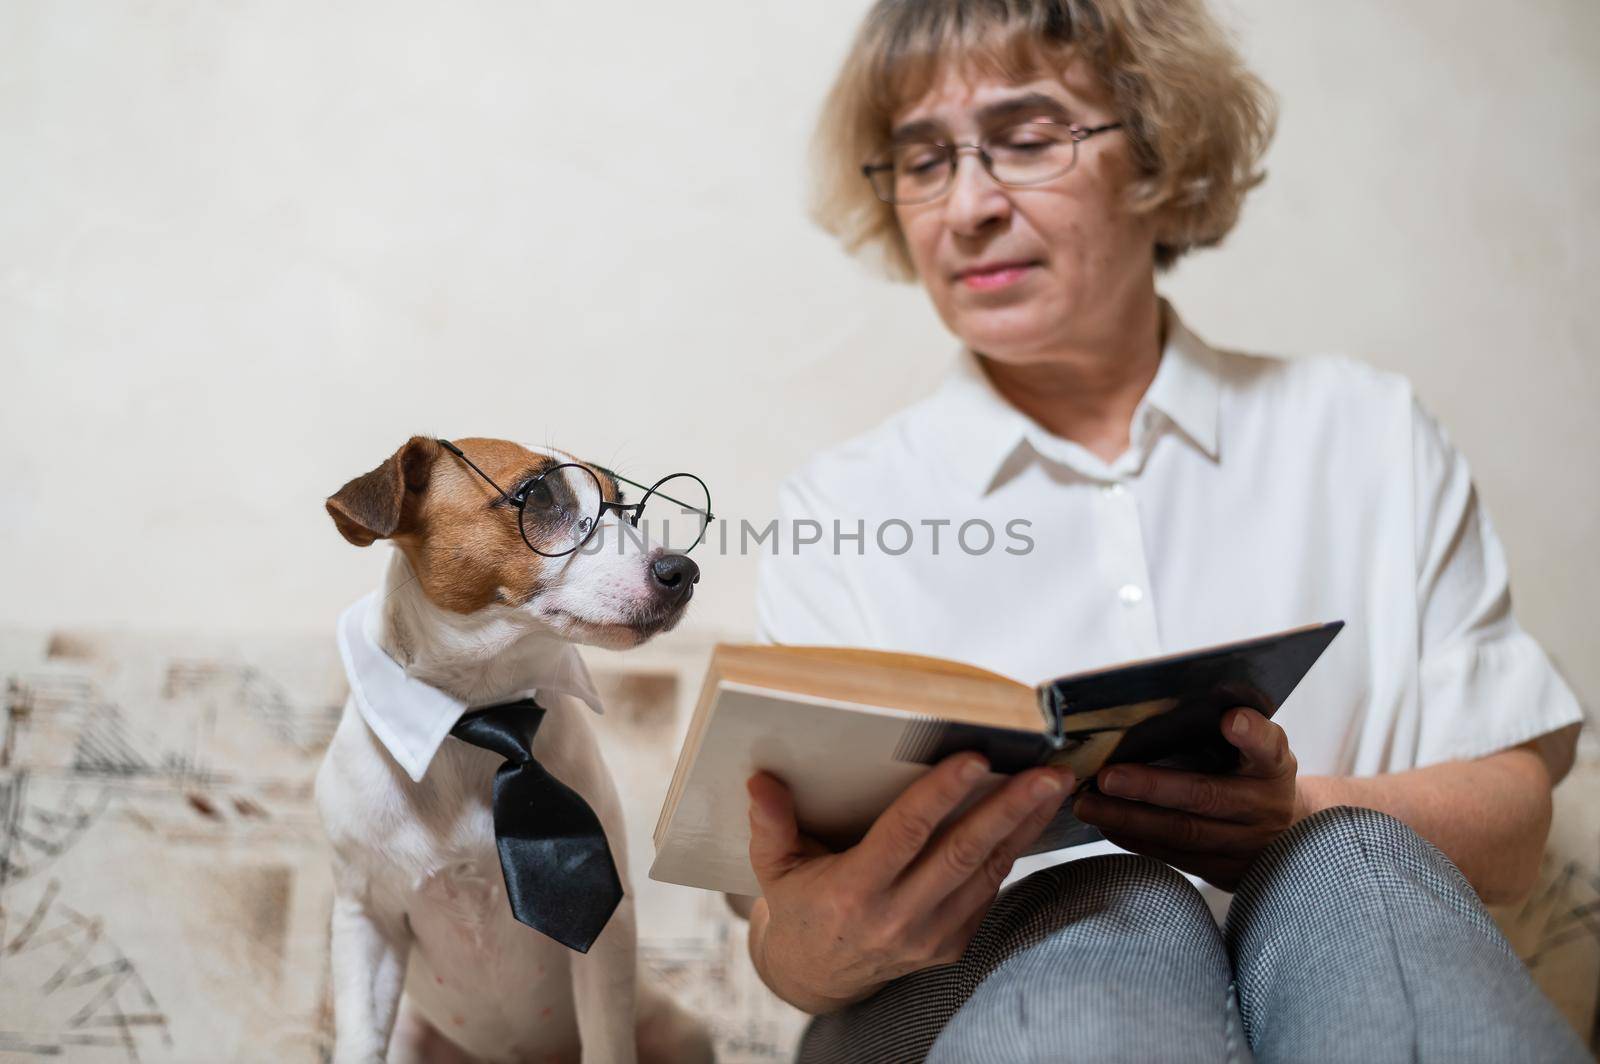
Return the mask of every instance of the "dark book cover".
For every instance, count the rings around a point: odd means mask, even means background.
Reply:
[[[1082,673],[1043,683],[1036,688],[1045,723],[1042,733],[924,717],[908,723],[896,752],[896,759],[931,765],[959,751],[983,752],[995,772],[1011,774],[1048,762],[1077,761],[1072,754],[1112,741],[1109,752],[1088,759],[1095,766],[1118,762],[1150,763],[1199,771],[1228,772],[1237,764],[1237,751],[1220,733],[1220,716],[1235,706],[1248,706],[1271,718],[1343,627],[1341,620],[1265,636]]]
[[[1049,717],[1051,734],[1062,750],[1107,730],[1127,730],[1105,761],[1163,764],[1203,771],[1228,772],[1237,763],[1237,750],[1221,735],[1220,718],[1237,705],[1254,708],[1269,718],[1278,710],[1344,625],[1341,620],[1272,635],[1179,654],[1151,661],[1080,674],[1040,685],[1041,705]],[[1134,706],[1151,706],[1154,714],[1136,722],[1104,720],[1117,714],[1098,712]]]

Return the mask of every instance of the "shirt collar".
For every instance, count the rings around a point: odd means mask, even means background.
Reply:
[[[939,435],[946,443],[946,462],[958,480],[976,494],[987,493],[1003,466],[1021,444],[1030,443],[1042,453],[1053,454],[1082,448],[1051,435],[1001,397],[971,349],[963,349],[955,369],[934,397]],[[1185,326],[1167,301],[1161,301],[1167,339],[1157,372],[1134,416],[1136,426],[1146,405],[1163,413],[1181,432],[1214,461],[1219,457],[1218,425],[1221,394],[1220,369],[1216,352]]]
[[[1169,303],[1162,300],[1167,340],[1158,372],[1142,400],[1163,413],[1209,457],[1219,459],[1219,415],[1222,389],[1218,354],[1183,324]]]
[[[373,591],[346,609],[338,622],[338,645],[353,699],[365,723],[412,780],[420,782],[454,724],[471,707],[467,702],[410,675],[378,645],[371,634],[379,596]],[[598,714],[604,711],[592,680],[575,647],[566,646],[548,675],[534,678],[536,686],[495,701],[501,702],[520,697],[565,694],[579,698]]]
[[[1033,422],[1002,397],[987,376],[971,348],[963,348],[955,369],[934,397],[937,434],[944,446],[947,467],[963,486],[980,495],[987,492],[1005,462],[1028,437]]]

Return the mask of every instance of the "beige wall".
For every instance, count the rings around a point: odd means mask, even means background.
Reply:
[[[808,225],[801,210],[804,144],[815,108],[865,0],[704,4],[82,3],[6,0],[0,21],[0,624],[145,626],[232,631],[327,629],[338,608],[376,580],[383,556],[346,546],[321,511],[321,498],[415,432],[553,441],[642,478],[685,467],[707,478],[724,515],[766,519],[777,478],[815,448],[863,429],[936,382],[953,348],[916,291],[874,281]],[[1274,352],[1346,351],[1409,374],[1471,459],[1512,558],[1519,613],[1592,700],[1600,690],[1592,605],[1599,599],[1600,442],[1596,247],[1600,240],[1600,8],[1589,0],[1535,0],[1512,7],[1447,0],[1233,0],[1224,10],[1284,106],[1270,177],[1227,247],[1189,261],[1165,286],[1198,331],[1218,343]],[[708,558],[693,626],[740,634],[750,625],[754,560]]]

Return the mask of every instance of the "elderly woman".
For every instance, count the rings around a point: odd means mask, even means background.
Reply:
[[[910,787],[854,849],[834,853],[799,833],[786,788],[766,774],[751,779],[752,860],[764,890],[749,910],[751,956],[773,992],[816,1015],[802,1059],[1126,1059],[1585,1059],[1581,1048],[1507,948],[1478,900],[1511,900],[1531,888],[1548,828],[1551,786],[1569,766],[1580,709],[1544,654],[1511,616],[1505,556],[1462,459],[1401,378],[1345,359],[1254,357],[1211,348],[1156,294],[1155,275],[1194,249],[1218,244],[1234,224],[1271,134],[1272,107],[1199,0],[882,0],[871,10],[831,93],[819,127],[820,219],[852,249],[871,248],[894,274],[918,280],[964,351],[945,386],[865,436],[819,455],[782,487],[782,518],[845,532],[765,559],[758,607],[764,637],[779,642],[866,646],[962,659],[1025,680],[1337,618],[1348,626],[1274,721],[1240,707],[1222,722],[1241,759],[1231,777],[1129,765],[1101,773],[1072,809],[1110,842],[1030,863],[1047,866],[995,898],[1009,871],[1078,782],[1042,768],[1019,775],[953,822],[941,825],[983,775],[981,757],[953,756]],[[1236,895],[1221,934],[1194,886],[1173,868]],[[956,542],[962,526],[1010,531],[1009,550],[978,535]]]

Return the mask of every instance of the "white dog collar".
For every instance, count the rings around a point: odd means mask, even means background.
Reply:
[[[413,781],[420,781],[454,724],[471,705],[423,681],[413,678],[368,635],[367,615],[377,605],[377,592],[371,592],[343,611],[338,624],[338,645],[353,697],[364,721]],[[537,686],[493,700],[500,703],[512,698],[543,696],[547,708],[549,695],[564,694],[578,698],[597,713],[604,712],[594,684],[577,650],[569,645],[557,658],[551,675],[538,678]]]

